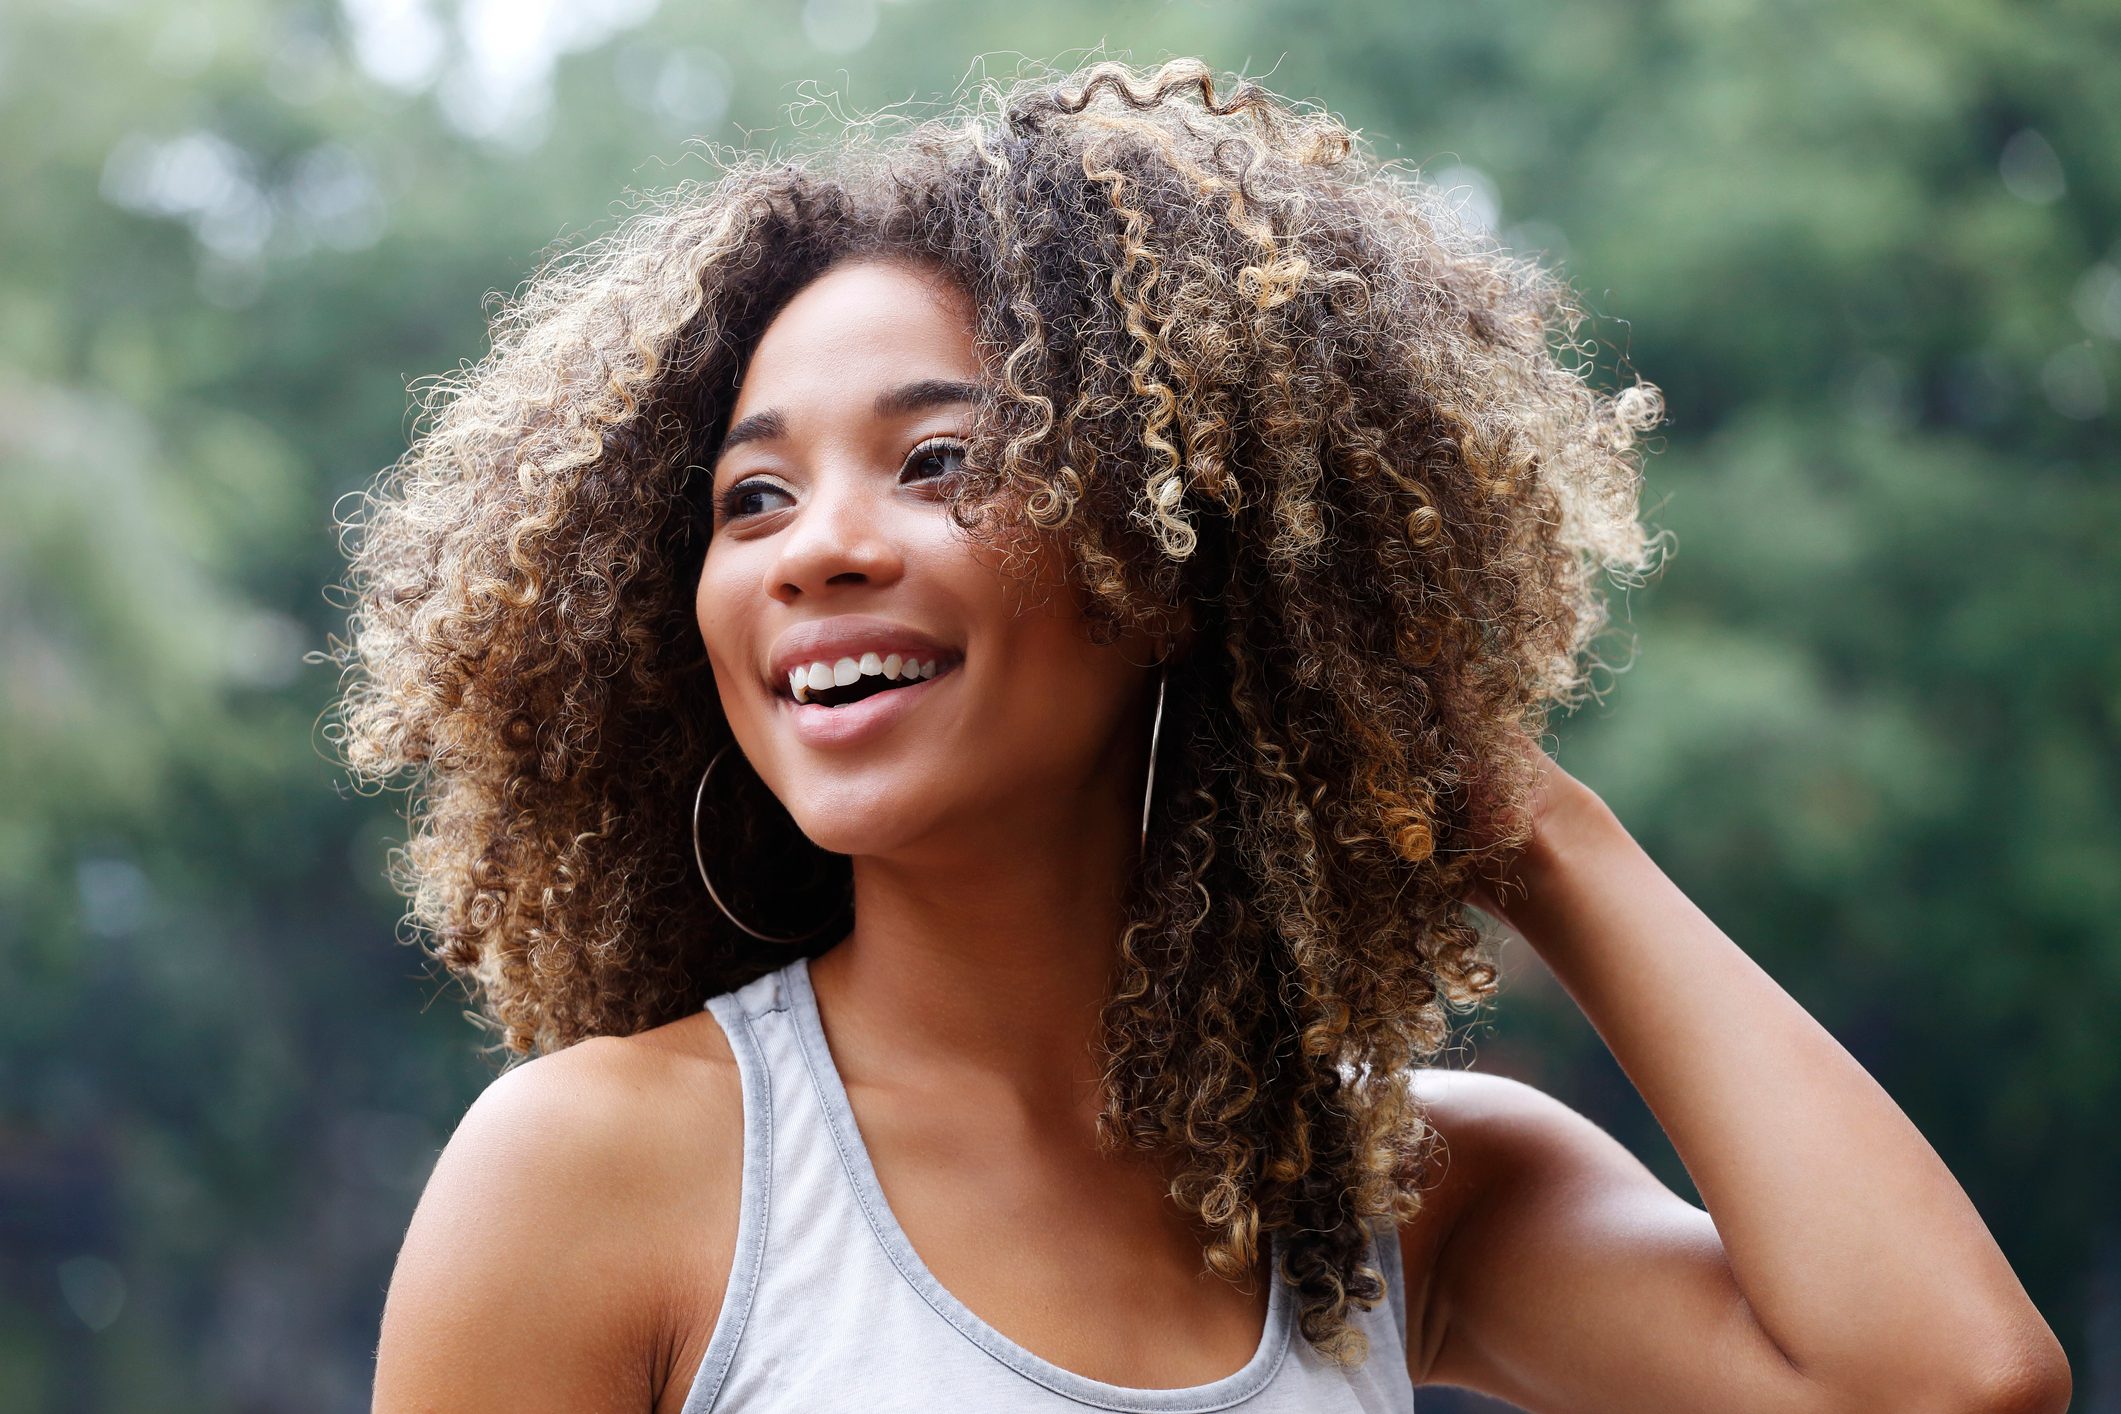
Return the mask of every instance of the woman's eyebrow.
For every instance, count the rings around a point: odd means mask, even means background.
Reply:
[[[941,406],[984,402],[990,393],[982,384],[958,380],[926,379],[899,385],[881,392],[873,406],[878,417],[904,416]],[[716,451],[717,459],[744,443],[785,437],[788,431],[786,419],[778,410],[768,409],[747,416],[735,423],[725,435]]]
[[[951,404],[984,402],[988,396],[988,390],[982,384],[954,380],[926,379],[899,385],[880,394],[875,403],[875,412],[879,417],[901,416]]]
[[[742,443],[785,437],[787,432],[786,420],[776,410],[765,410],[745,417],[732,426],[725,435],[716,451],[717,459]]]

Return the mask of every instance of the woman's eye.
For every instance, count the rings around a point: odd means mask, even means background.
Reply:
[[[903,481],[942,481],[957,475],[965,466],[965,444],[952,437],[934,437],[914,448],[898,476]],[[738,482],[715,499],[715,507],[723,521],[741,520],[794,504],[794,498],[787,489],[767,481],[752,480]]]
[[[939,438],[920,443],[909,456],[905,469],[927,479],[937,479],[956,475],[962,469],[966,451],[965,445],[956,439]]]
[[[765,508],[755,504],[757,497],[788,494],[780,488],[761,481],[748,481],[738,483],[725,490],[719,499],[718,507],[726,521],[761,512]]]

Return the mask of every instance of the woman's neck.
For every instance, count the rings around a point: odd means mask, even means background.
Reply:
[[[839,1068],[855,1084],[866,1074],[901,1078],[934,1067],[938,1074],[976,1072],[1036,1102],[1078,1109],[1093,1101],[1101,1063],[1093,1046],[1123,927],[1123,889],[1137,849],[1139,823],[1122,800],[1106,799],[1029,820],[988,820],[974,836],[889,856],[859,856],[853,863],[856,923],[847,938],[813,961],[811,973]]]

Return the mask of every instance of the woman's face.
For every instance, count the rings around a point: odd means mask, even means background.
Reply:
[[[695,602],[721,705],[743,754],[813,842],[836,853],[859,855],[1030,846],[1110,817],[1130,800],[1138,812],[1146,749],[1149,646],[1139,642],[1093,645],[1053,543],[1041,541],[1029,582],[1005,579],[996,555],[953,525],[943,492],[959,468],[981,388],[970,299],[946,277],[906,262],[868,259],[836,266],[800,291],[768,326],[748,365],[713,472],[715,519]]]

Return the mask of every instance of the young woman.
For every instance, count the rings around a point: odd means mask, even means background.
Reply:
[[[1948,1170],[1868,1074],[1663,875],[1598,798],[1535,747],[1547,708],[1579,699],[1604,576],[1649,569],[1634,439],[1660,417],[1653,387],[1599,395],[1559,360],[1576,313],[1563,285],[1458,227],[1434,191],[1370,162],[1335,123],[1187,63],[1027,82],[963,113],[689,188],[533,282],[370,504],[355,557],[344,744],[356,770],[423,786],[401,878],[442,962],[472,983],[519,1064],[476,1101],[442,1155],[408,1233],[382,1319],[379,1410],[1402,1410],[1419,1384],[1466,1385],[1541,1411],[2061,1411],[2070,1383],[2058,1346]],[[1432,1068],[1453,1013],[1494,991],[1468,902],[1524,935],[1582,1006],[1673,1139],[1708,1208],[1683,1201],[1593,1123],[1525,1084]]]

